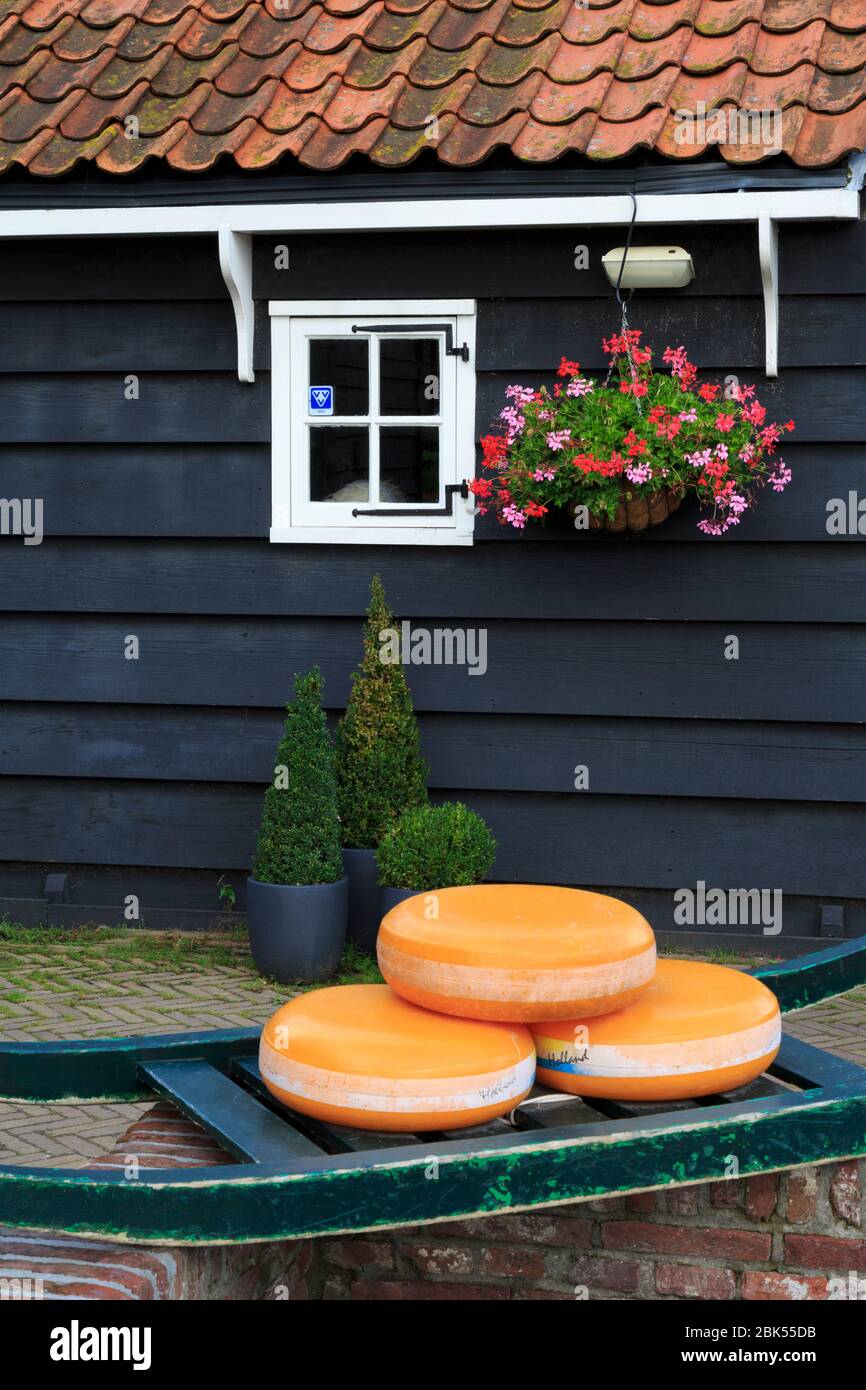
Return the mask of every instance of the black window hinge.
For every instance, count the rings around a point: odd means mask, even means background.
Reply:
[[[468,481],[464,479],[461,483],[445,485],[445,505],[440,507],[408,507],[404,508],[394,507],[375,509],[365,509],[353,508],[352,517],[367,516],[453,516],[452,501],[454,494],[458,493],[465,500],[469,495]]]
[[[469,346],[465,343],[459,346],[454,345],[452,325],[448,324],[424,323],[426,324],[398,324],[352,325],[352,333],[411,333],[440,332],[444,333],[446,344],[445,351],[447,355],[460,357],[464,362],[469,362]]]

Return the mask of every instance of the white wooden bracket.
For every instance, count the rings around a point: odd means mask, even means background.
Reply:
[[[237,340],[237,369],[239,381],[254,382],[253,360],[255,313],[252,295],[252,240],[250,234],[237,232],[225,223],[218,227],[218,240],[220,269],[231,298],[235,316]]]
[[[778,376],[779,298],[778,271],[778,224],[770,215],[763,213],[758,217],[759,258],[763,290],[765,319],[765,375],[773,379]]]

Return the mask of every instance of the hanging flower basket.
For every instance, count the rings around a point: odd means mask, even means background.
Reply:
[[[482,438],[484,474],[468,484],[477,497],[479,513],[494,510],[501,524],[520,530],[556,511],[572,515],[576,529],[637,532],[661,523],[678,510],[685,498],[693,495],[705,513],[696,525],[703,533],[717,537],[739,522],[765,485],[780,493],[791,480],[791,471],[777,455],[778,440],[795,425],[770,423],[752,385],[698,383],[698,373],[682,346],[664,350],[665,372],[653,372],[651,348],[640,346],[641,331],[626,328],[602,342],[611,363],[604,383],[582,375],[579,364],[562,358],[553,388],[507,387],[508,405],[499,413],[506,432]]]
[[[604,530],[612,532],[633,531],[642,531],[651,526],[659,525],[676,512],[682,504],[684,494],[665,487],[644,497],[638,497],[632,487],[621,487],[617,509],[612,515],[605,512],[596,516],[589,512],[587,519],[587,528],[591,530]],[[579,504],[569,506],[569,513],[575,520],[575,524],[579,527],[582,519]]]

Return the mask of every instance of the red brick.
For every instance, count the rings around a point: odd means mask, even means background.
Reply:
[[[394,1248],[388,1243],[356,1238],[345,1238],[340,1240],[329,1240],[322,1242],[320,1248],[322,1256],[327,1262],[340,1268],[357,1270],[369,1265],[390,1270],[394,1265]]]
[[[543,1252],[539,1250],[521,1250],[499,1245],[483,1250],[481,1254],[480,1269],[482,1273],[500,1277],[535,1279],[543,1278],[545,1272],[545,1261]]]
[[[299,1278],[304,1278],[309,1271],[312,1264],[315,1246],[313,1240],[308,1239],[298,1243],[300,1247],[297,1254],[296,1272]]]
[[[866,1240],[841,1237],[791,1233],[785,1236],[785,1265],[804,1267],[808,1269],[866,1272]]]
[[[625,1210],[625,1199],[618,1196],[593,1200],[586,1203],[587,1208],[594,1214],[606,1217],[620,1213]]]
[[[789,1223],[802,1224],[813,1220],[816,1213],[817,1191],[817,1172],[813,1167],[790,1172],[787,1177],[787,1193],[786,1218]]]
[[[659,1294],[683,1298],[694,1298],[714,1300],[728,1300],[734,1298],[736,1290],[735,1276],[731,1270],[684,1264],[658,1264],[655,1271],[655,1287]]]
[[[766,1221],[772,1216],[776,1209],[778,1198],[778,1183],[776,1174],[761,1174],[749,1178],[746,1183],[745,1208],[749,1216],[758,1221]]]
[[[653,1192],[630,1194],[626,1199],[626,1203],[627,1209],[645,1214],[651,1213],[656,1210],[657,1202],[657,1194]]]
[[[741,1204],[743,1195],[743,1183],[738,1179],[729,1179],[709,1184],[710,1198],[712,1205],[718,1208],[732,1208],[737,1207]]]
[[[510,1292],[509,1285],[482,1285],[427,1282],[354,1280],[351,1290],[351,1299],[357,1301],[467,1301],[508,1299]]]
[[[590,1221],[576,1219],[572,1216],[544,1212],[532,1213],[527,1212],[487,1219],[475,1219],[437,1224],[432,1229],[439,1236],[481,1240],[486,1245],[494,1241],[512,1241],[517,1243],[570,1247],[580,1249],[590,1246],[592,1231]]]
[[[827,1298],[828,1282],[824,1277],[773,1272],[745,1271],[742,1278],[741,1295],[744,1300],[758,1301],[763,1300],[793,1301],[823,1300]]]
[[[512,1292],[514,1298],[521,1301],[575,1301],[575,1296],[573,1292],[567,1293],[559,1291],[552,1291],[541,1289],[516,1289]]]
[[[592,1255],[582,1255],[577,1258],[572,1267],[572,1275],[575,1285],[582,1285],[589,1288],[625,1292],[634,1292],[638,1286],[640,1266],[637,1262]]]
[[[474,1267],[474,1250],[470,1247],[459,1247],[433,1243],[419,1244],[401,1242],[399,1248],[422,1273],[436,1276],[441,1275],[455,1276],[472,1273]]]
[[[616,1221],[602,1227],[603,1245],[609,1249],[654,1252],[666,1254],[691,1255],[711,1258],[762,1261],[769,1259],[771,1246],[770,1234],[722,1228],[704,1228],[678,1227],[642,1222]]]
[[[173,1273],[174,1259],[160,1252],[137,1248],[84,1243],[80,1241],[38,1236],[33,1240],[27,1239],[27,1232],[0,1234],[0,1277],[21,1277],[42,1278],[47,1291],[50,1280],[69,1279],[68,1285],[58,1284],[60,1296],[85,1297],[81,1294],[63,1294],[64,1288],[72,1289],[83,1284],[104,1290],[87,1295],[91,1300],[132,1298],[141,1300],[168,1299],[176,1293]],[[110,1285],[120,1285],[119,1290],[111,1290]]]
[[[830,1198],[832,1209],[840,1220],[855,1228],[861,1228],[862,1200],[859,1166],[855,1161],[837,1165],[832,1172],[830,1184]]]
[[[681,1216],[689,1216],[697,1214],[699,1208],[700,1186],[694,1185],[671,1190],[667,1193],[666,1200],[667,1209],[670,1214]]]

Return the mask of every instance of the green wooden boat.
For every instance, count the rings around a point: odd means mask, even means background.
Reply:
[[[31,1102],[126,1101],[163,1096],[200,1124],[238,1161],[233,1165],[204,1169],[146,1169],[134,1180],[118,1172],[0,1166],[0,1225],[83,1234],[120,1241],[161,1244],[236,1243],[362,1231],[518,1211],[591,1198],[752,1174],[866,1154],[866,1069],[788,1036],[769,1072],[742,1091],[664,1106],[583,1100],[538,1088],[510,1117],[476,1129],[416,1136],[361,1132],[324,1124],[284,1109],[270,1099],[257,1069],[258,1030],[237,1030],[47,1044],[0,1043],[0,1099]],[[783,1012],[814,1003],[866,981],[866,937],[753,973],[777,994]]]

